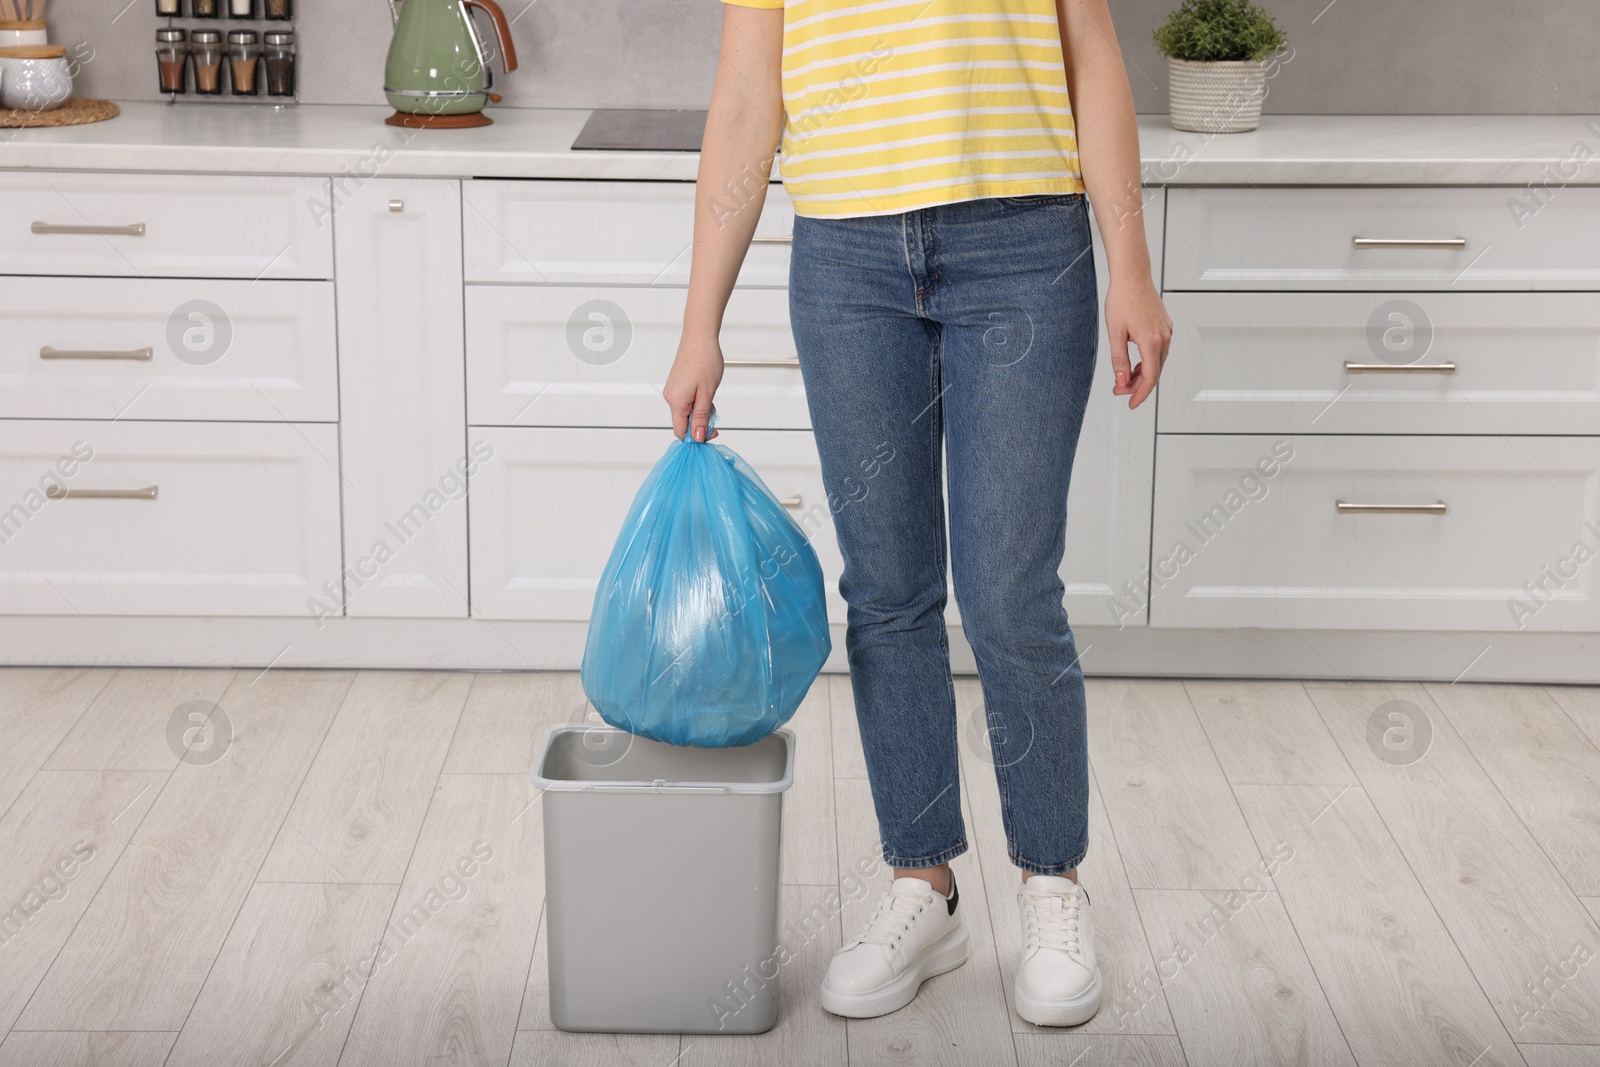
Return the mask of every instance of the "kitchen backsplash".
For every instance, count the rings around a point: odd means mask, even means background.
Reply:
[[[1593,62],[1592,47],[1600,35],[1600,11],[1593,0],[1419,0],[1375,6],[1368,0],[1267,0],[1266,5],[1289,35],[1293,54],[1270,84],[1268,113],[1592,113],[1600,111],[1600,65]],[[709,97],[717,56],[721,0],[503,0],[523,68],[499,83],[507,105],[529,107],[702,107]],[[382,69],[392,25],[387,0],[297,0],[301,100],[310,103],[382,103]],[[123,99],[157,99],[153,38],[157,22],[154,0],[53,0],[48,11],[53,42],[86,42],[94,52],[80,74],[79,93]],[[1151,44],[1151,29],[1178,0],[1111,0],[1139,112],[1166,111],[1166,64]]]

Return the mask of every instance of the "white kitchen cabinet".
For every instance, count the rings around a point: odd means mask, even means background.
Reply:
[[[339,369],[342,400],[341,437],[347,613],[360,616],[466,617],[468,610],[466,512],[462,471],[470,461],[465,422],[463,312],[459,184],[453,181],[432,179],[370,180],[345,198],[334,220],[339,256]]]
[[[1600,631],[1600,439],[1573,437],[1162,435],[1158,449],[1153,544],[1154,580],[1152,625],[1162,627],[1515,631]]]
[[[55,615],[171,615],[308,616],[313,598],[336,612],[340,557],[337,429],[333,426],[272,423],[165,423],[122,421],[0,420],[0,613]]]
[[[472,433],[493,448],[473,479],[471,501],[473,615],[492,620],[562,620],[585,622],[589,619],[598,582],[632,501],[651,469],[669,447],[682,447],[667,430],[474,428]],[[830,621],[844,622],[844,605],[836,588],[842,566],[813,438],[809,431],[741,430],[722,433],[718,439],[747,460],[805,530],[822,564]]]
[[[333,235],[329,210],[330,188],[327,177],[39,172],[7,173],[0,202],[0,274],[93,275],[136,277],[282,278],[328,279],[333,274]]]
[[[1211,433],[1600,434],[1600,294],[1413,293],[1175,293],[1166,300],[1176,326],[1172,359],[1163,376],[1159,428],[1164,432]]]
[[[1558,190],[1559,201],[1551,210],[1530,215],[1513,210],[1513,203],[1526,200],[1526,190],[1510,188],[1260,187],[1175,187],[1169,193],[1164,289],[1175,290],[1600,290],[1600,257],[1595,254],[1595,234],[1600,232],[1600,188],[1569,186]]]
[[[0,418],[64,418],[146,420],[222,420],[332,422],[338,421],[337,364],[334,283],[315,281],[90,278],[65,285],[53,278],[17,277],[0,284]]]
[[[471,282],[571,284],[686,285],[688,280],[692,246],[695,184],[678,182],[634,182],[472,180],[463,183],[466,279]],[[789,244],[794,213],[781,185],[769,185],[754,241],[737,280],[744,286],[786,287],[788,280]],[[749,197],[731,195],[718,202],[724,218],[751,208]]]
[[[677,351],[686,289],[673,287],[513,286],[468,285],[466,290],[468,405],[470,423],[480,425],[636,427],[671,424],[661,392]],[[789,323],[786,290],[737,288],[729,300],[720,338],[727,363],[716,401],[720,427],[809,428],[810,421]]]

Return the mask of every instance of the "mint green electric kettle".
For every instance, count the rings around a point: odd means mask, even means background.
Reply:
[[[509,25],[496,0],[405,0],[398,10],[394,36],[387,55],[384,92],[396,112],[385,121],[392,125],[420,128],[456,128],[488,125],[493,121],[481,113],[487,103],[501,99],[490,91],[492,81],[483,46],[471,19],[470,8],[482,9],[493,22],[503,68],[508,74],[518,67]]]

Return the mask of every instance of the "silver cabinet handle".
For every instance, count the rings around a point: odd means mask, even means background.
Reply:
[[[46,360],[70,359],[75,360],[142,360],[147,361],[153,359],[153,348],[149,346],[128,350],[62,350],[47,345],[40,348],[39,358]]]
[[[125,499],[156,500],[158,495],[158,486],[154,485],[138,489],[79,489],[67,488],[57,485],[51,485],[46,487],[46,496],[51,499]]]
[[[1447,504],[1442,501],[1430,504],[1385,504],[1351,503],[1339,500],[1336,503],[1336,511],[1341,514],[1427,514],[1442,515],[1447,513]]]
[[[1379,238],[1353,237],[1352,241],[1354,249],[1409,249],[1432,250],[1460,250],[1467,248],[1467,239],[1463,237],[1430,239],[1426,238]]]
[[[1383,363],[1360,363],[1345,361],[1344,366],[1345,374],[1440,374],[1447,375],[1454,374],[1457,368],[1454,362],[1446,362],[1427,364],[1398,365]]]
[[[791,509],[799,509],[803,504],[802,498],[798,493],[778,500],[783,507]]]
[[[393,213],[404,213],[405,207],[403,199],[391,198],[388,202],[388,210]]]
[[[751,242],[755,244],[791,244],[793,239],[791,234],[756,234],[751,237]]]
[[[743,367],[798,368],[801,364],[797,357],[770,359],[724,359],[724,367]]]
[[[52,224],[35,220],[31,225],[31,233],[36,234],[65,234],[111,236],[143,236],[147,230],[143,222],[124,225],[94,225]]]

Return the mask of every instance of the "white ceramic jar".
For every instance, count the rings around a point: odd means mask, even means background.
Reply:
[[[0,48],[0,106],[17,110],[44,111],[61,107],[72,94],[72,75],[63,45],[33,45]]]
[[[42,20],[30,20],[16,21],[0,20],[0,47],[9,47],[48,44],[47,24]]]

